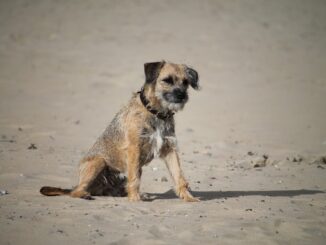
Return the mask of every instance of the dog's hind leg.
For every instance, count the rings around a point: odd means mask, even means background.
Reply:
[[[75,197],[77,197],[87,199],[92,199],[91,196],[89,189],[92,184],[98,176],[103,170],[106,166],[106,161],[102,158],[94,158],[81,163],[80,165],[79,172],[79,181],[78,185],[70,194],[70,196]]]

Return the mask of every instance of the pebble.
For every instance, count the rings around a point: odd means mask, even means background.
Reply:
[[[31,143],[29,147],[26,149],[32,150],[36,150],[37,148],[35,144]]]
[[[262,157],[258,157],[254,158],[251,162],[254,168],[263,167],[267,166],[266,165],[266,160],[268,159],[264,156]]]
[[[285,158],[289,161],[294,162],[302,162],[303,161],[303,157],[298,155],[294,156],[292,156]]]
[[[247,151],[249,152],[247,153],[249,156],[253,156],[255,154],[251,151]]]
[[[169,180],[164,176],[161,178],[161,182],[167,182]]]
[[[311,164],[317,164],[321,165],[326,164],[326,156],[318,156],[320,157],[316,157],[316,158],[312,160]]]
[[[7,190],[0,190],[0,196],[4,195],[9,194]]]

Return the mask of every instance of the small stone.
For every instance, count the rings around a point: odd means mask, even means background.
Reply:
[[[251,161],[252,164],[254,168],[263,167],[267,166],[266,165],[266,159],[263,157],[257,157]]]
[[[299,155],[294,155],[296,156],[292,156],[285,158],[289,161],[298,163],[303,161],[303,157]]]
[[[164,175],[161,179],[161,182],[168,182],[168,180]]]
[[[4,195],[9,194],[7,190],[0,190],[0,196]]]
[[[37,148],[35,144],[31,143],[29,147],[26,149],[32,150],[36,150]]]

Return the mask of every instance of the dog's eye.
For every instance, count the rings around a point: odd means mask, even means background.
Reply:
[[[161,81],[163,81],[168,84],[172,85],[174,83],[172,78],[170,77],[164,79]]]
[[[189,84],[189,81],[186,79],[183,80],[183,85],[186,86],[190,85]]]

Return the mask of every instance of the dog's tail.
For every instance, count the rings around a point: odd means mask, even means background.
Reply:
[[[40,193],[46,196],[53,196],[66,195],[70,195],[70,194],[72,190],[70,189],[64,189],[56,187],[53,187],[45,186],[40,189]]]

